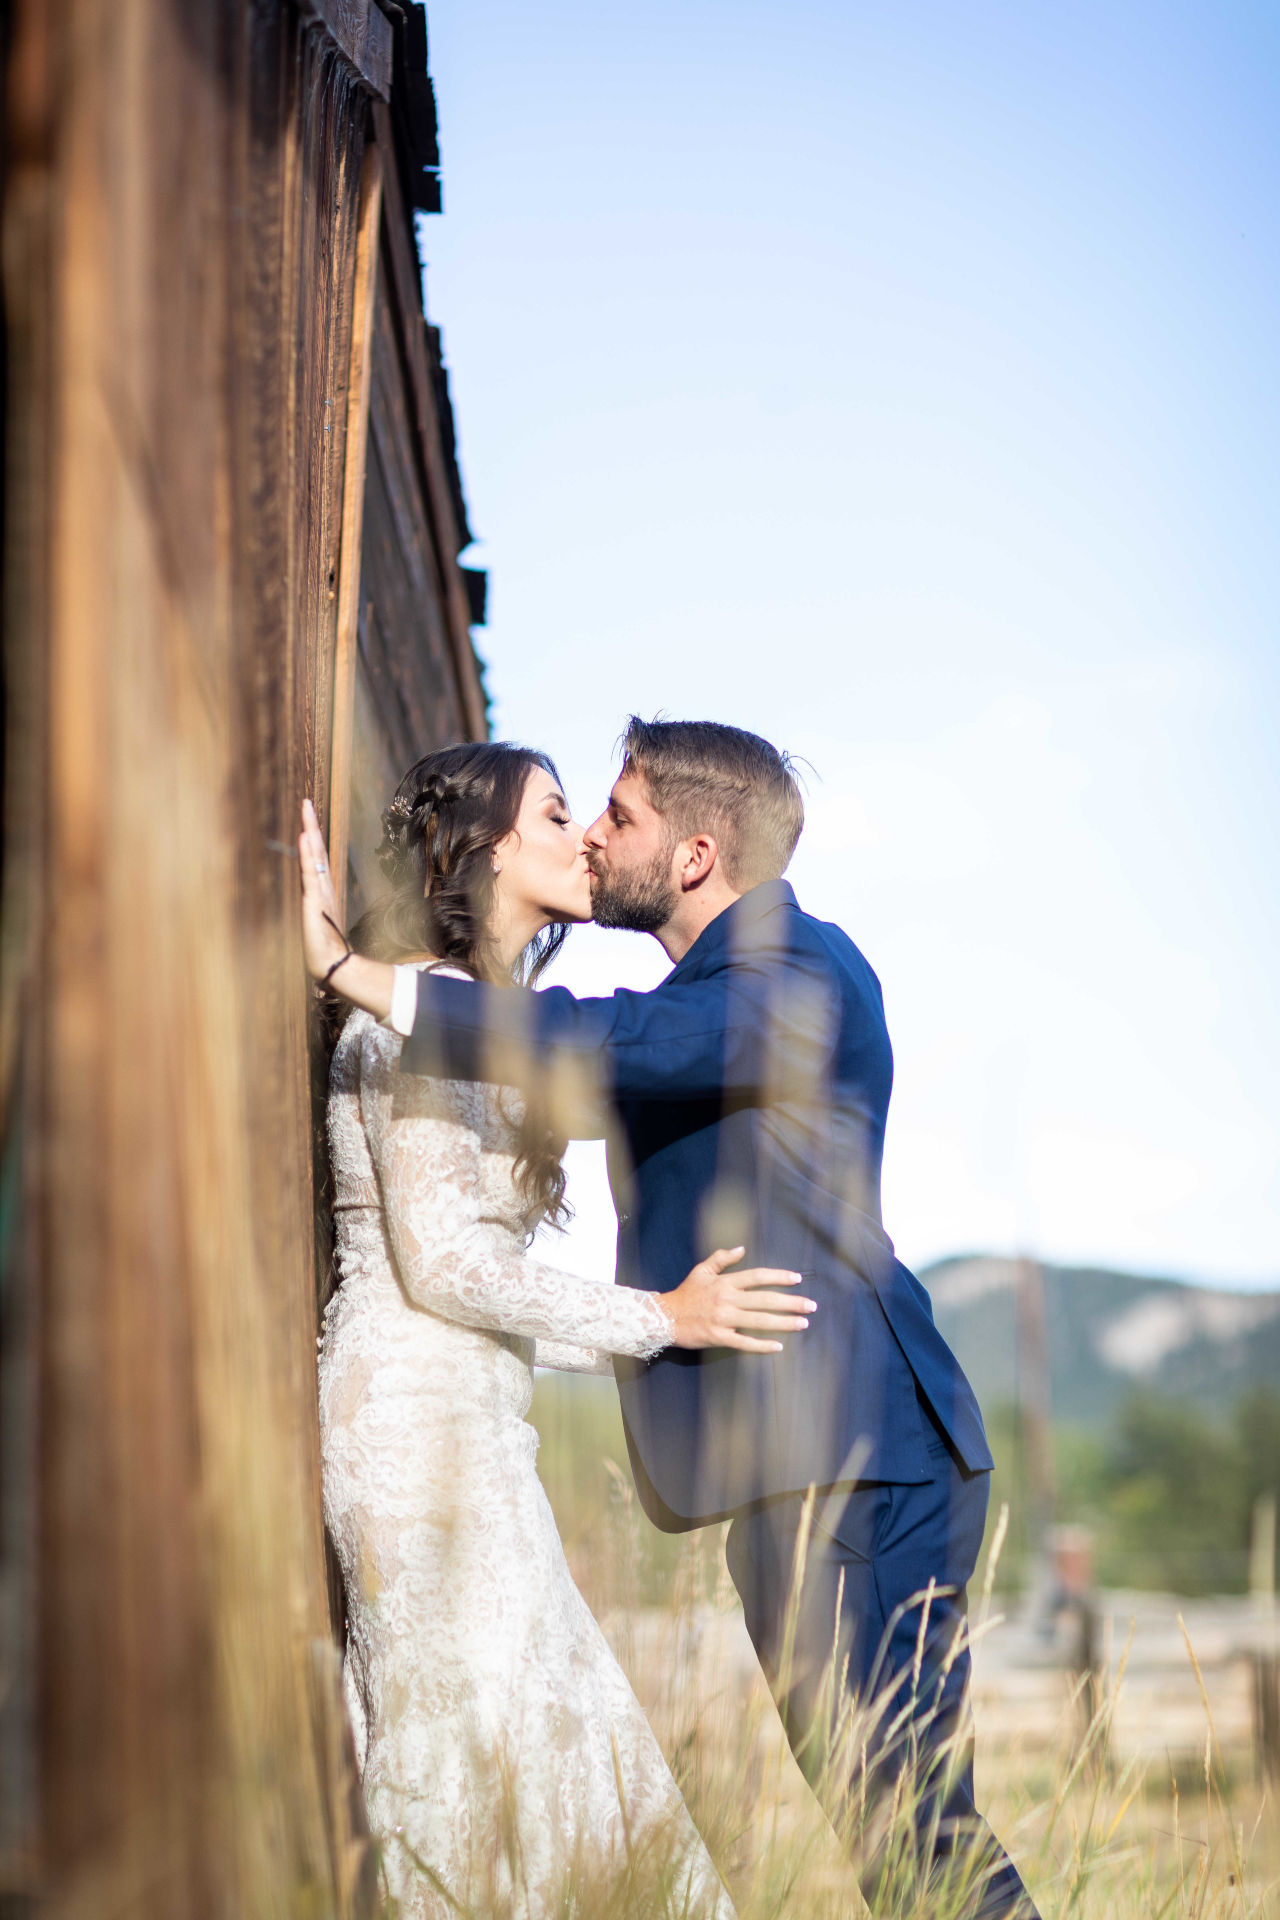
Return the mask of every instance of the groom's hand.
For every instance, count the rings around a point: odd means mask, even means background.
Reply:
[[[341,927],[338,902],[329,867],[326,848],[313,805],[309,799],[302,804],[302,829],[298,844],[302,891],[302,920],[304,959],[310,976],[383,1020],[390,1014],[394,969],[390,966],[351,952]]]
[[[731,1273],[726,1271],[744,1257],[744,1247],[715,1251],[693,1269],[680,1286],[659,1298],[675,1325],[673,1344],[687,1349],[728,1348],[749,1352],[773,1353],[782,1351],[782,1341],[754,1336],[801,1331],[808,1326],[807,1315],[817,1310],[815,1302],[783,1292],[800,1284],[800,1274],[775,1269],[747,1269]]]

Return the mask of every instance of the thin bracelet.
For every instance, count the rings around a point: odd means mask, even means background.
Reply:
[[[345,961],[352,957],[352,950],[342,930],[332,918],[326,913],[322,912],[322,917],[343,940],[346,951],[327,970],[320,983],[322,987],[326,987],[334,974]]]

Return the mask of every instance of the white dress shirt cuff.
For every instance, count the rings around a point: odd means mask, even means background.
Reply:
[[[381,1024],[406,1038],[412,1034],[416,1020],[419,968],[411,964],[395,965],[389,1015]]]

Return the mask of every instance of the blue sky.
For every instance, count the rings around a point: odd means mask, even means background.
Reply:
[[[491,569],[491,626],[481,634],[499,733],[551,749],[582,819],[599,810],[627,712],[727,719],[810,760],[809,823],[790,875],[806,908],[843,924],[882,976],[898,1064],[885,1173],[885,1221],[908,1260],[986,1248],[1253,1284],[1280,1284],[1280,1028],[1273,958],[1280,930],[1276,883],[1280,438],[1280,12],[1264,6],[669,4],[433,0],[430,56],[440,102],[446,214],[423,223],[429,309],[445,335],[478,563]],[[560,975],[585,991],[656,981],[665,965],[653,942],[591,930],[570,940]],[[580,1220],[565,1262],[607,1271],[610,1218],[590,1151],[572,1169]]]

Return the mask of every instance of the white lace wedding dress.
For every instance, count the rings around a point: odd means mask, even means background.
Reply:
[[[358,1011],[349,1018],[333,1058],[329,1107],[339,1279],[321,1341],[320,1386],[325,1514],[343,1568],[348,1614],[347,1693],[371,1826],[381,1845],[387,1888],[404,1920],[457,1914],[533,1920],[564,1910],[564,1886],[612,1888],[607,1911],[732,1920],[731,1906],[636,1698],[572,1580],[535,1465],[537,1434],[527,1422],[534,1362],[603,1372],[611,1352],[650,1356],[668,1342],[671,1324],[653,1296],[556,1272],[526,1253],[527,1221],[513,1175],[518,1097],[508,1090],[399,1074],[400,1039]]]

